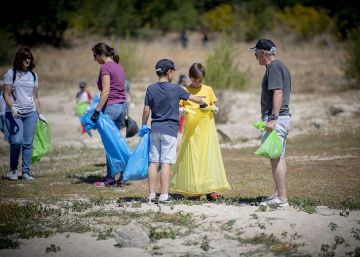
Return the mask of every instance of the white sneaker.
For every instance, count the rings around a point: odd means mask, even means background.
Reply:
[[[155,195],[151,194],[149,194],[149,196],[147,198],[147,202],[150,203],[156,203],[156,193]]]
[[[174,199],[169,195],[166,199],[162,199],[164,198],[159,197],[159,202],[158,200],[159,203],[170,204],[174,202]]]
[[[148,203],[156,203],[156,197],[148,197],[147,200]]]
[[[276,205],[280,207],[288,207],[289,205],[288,200],[284,201],[282,201],[277,197],[273,197],[272,199],[261,202],[260,205]]]
[[[266,199],[265,197],[265,201],[273,200],[273,199],[277,197],[278,196],[272,195],[270,197],[269,195]]]
[[[26,173],[22,175],[22,179],[25,180],[34,180],[34,177],[33,177],[29,174]]]
[[[9,180],[18,180],[17,170],[12,170],[14,171],[9,171],[7,176]]]

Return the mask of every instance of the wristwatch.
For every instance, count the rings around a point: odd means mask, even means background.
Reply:
[[[269,118],[269,120],[277,120],[278,118],[278,116],[274,114],[272,114]]]

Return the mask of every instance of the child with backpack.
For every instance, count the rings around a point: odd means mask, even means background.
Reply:
[[[142,127],[139,133],[141,135],[143,131],[149,129],[146,125],[151,112],[150,156],[150,163],[148,171],[148,179],[149,191],[148,202],[156,202],[156,193],[155,189],[157,173],[160,165],[161,167],[160,173],[161,183],[161,192],[158,203],[169,203],[173,201],[169,193],[169,189],[170,171],[171,165],[176,162],[176,156],[177,136],[179,124],[179,103],[181,99],[191,101],[197,104],[197,107],[205,108],[208,105],[199,97],[193,96],[180,85],[171,83],[173,79],[176,68],[174,62],[168,59],[160,59],[156,65],[155,70],[159,78],[158,82],[152,84],[147,87],[144,103],[144,107],[142,117]]]

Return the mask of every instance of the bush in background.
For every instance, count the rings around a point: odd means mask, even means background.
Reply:
[[[205,79],[207,84],[213,88],[219,100],[218,100],[217,104],[219,108],[219,113],[215,117],[215,123],[224,123],[228,122],[230,115],[230,105],[224,98],[224,90],[228,89],[241,90],[245,89],[247,78],[245,72],[239,71],[236,59],[239,55],[235,43],[234,36],[230,36],[226,34],[222,34],[221,39],[215,47],[212,53],[208,57],[206,61],[206,68],[205,66],[206,74]]]
[[[234,37],[222,33],[221,39],[214,48],[213,52],[209,55],[206,61],[206,82],[210,85],[217,90],[223,90],[227,89],[242,90],[244,89],[247,81],[246,74],[238,69],[238,65],[236,59],[239,55],[236,48],[235,43]]]
[[[11,34],[11,33],[5,31],[1,29],[0,30],[0,39],[1,37],[0,44],[0,65],[6,64],[7,65],[11,65],[12,67],[12,64],[16,49],[16,44],[15,40]]]
[[[137,44],[135,44],[132,40],[131,41],[129,36],[127,36],[124,40],[120,41],[118,49],[118,53],[120,58],[120,62],[123,66],[125,70],[126,78],[131,81],[133,78],[137,76],[137,72],[141,69],[142,65],[141,57],[137,48]]]
[[[237,24],[239,25],[234,28],[237,34],[237,38],[247,41],[251,41],[255,39],[259,38],[264,31],[270,31],[273,29],[275,13],[276,13],[276,6],[268,0],[256,0],[252,1],[246,2],[239,5],[235,5],[235,10],[237,17]]]
[[[242,40],[250,41],[258,38],[263,31],[270,30],[273,28],[273,23],[276,7],[266,0],[253,0],[255,1],[244,2],[240,2],[232,5],[228,4],[221,4],[203,14],[201,19],[203,26],[208,27],[211,32],[230,32],[235,33],[237,39]]]
[[[352,31],[349,35],[350,35],[345,48],[345,62],[343,67],[344,67],[345,76],[351,88],[360,88],[360,53],[359,49],[360,43],[360,27],[358,27],[358,28]]]
[[[302,39],[309,39],[314,36],[324,33],[329,32],[333,26],[333,21],[326,13],[323,9],[311,7],[306,7],[298,4],[292,7],[285,7],[284,11],[277,12],[276,17],[278,21],[278,26],[282,27],[285,31],[289,31],[297,33]]]
[[[222,4],[205,13],[202,17],[202,21],[203,25],[207,27],[212,31],[230,31],[234,28],[236,24],[236,20],[233,8],[231,5],[227,4]]]

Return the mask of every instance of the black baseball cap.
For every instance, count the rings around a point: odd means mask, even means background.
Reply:
[[[86,86],[86,82],[82,81],[79,83],[79,87],[81,88],[85,88]]]
[[[276,54],[276,47],[274,43],[269,39],[261,39],[259,40],[258,40],[255,46],[251,48],[250,48],[247,50],[254,51],[259,50],[263,50],[271,52],[272,54]]]
[[[155,70],[158,73],[166,73],[169,69],[173,69],[179,71],[181,71],[180,70],[176,68],[174,62],[168,59],[161,59],[156,63]]]

